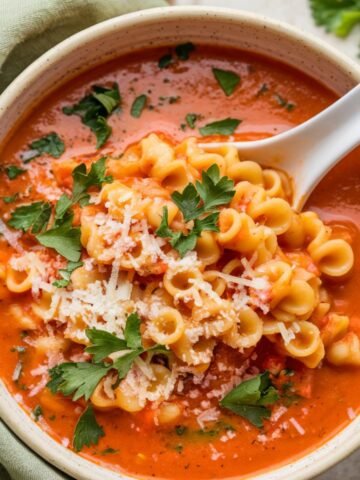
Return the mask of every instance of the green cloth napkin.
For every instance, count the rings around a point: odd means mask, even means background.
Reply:
[[[27,66],[43,53],[56,44],[73,34],[87,27],[113,17],[141,9],[167,5],[166,0],[0,0],[0,92]]]
[[[167,5],[166,0],[0,0],[0,92],[27,66],[44,52],[67,37],[91,25],[116,16],[141,9]],[[0,480],[64,480],[70,478],[54,468],[39,457],[27,447],[0,421]]]

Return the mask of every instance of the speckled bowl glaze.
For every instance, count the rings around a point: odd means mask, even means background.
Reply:
[[[7,89],[0,97],[0,146],[43,96],[81,72],[120,55],[153,46],[176,44],[184,41],[229,46],[270,56],[296,67],[320,81],[341,95],[360,82],[360,67],[324,43],[290,26],[266,18],[235,10],[205,7],[170,7],[143,11],[123,16],[99,24],[73,36],[50,50],[24,71]],[[79,480],[125,480],[131,477],[105,469],[86,460],[57,443],[38,427],[22,409],[0,382],[0,414],[9,427],[30,447],[50,463]],[[350,425],[321,447],[293,463],[253,477],[257,480],[303,480],[311,478],[330,467],[360,446],[360,417],[352,421]]]

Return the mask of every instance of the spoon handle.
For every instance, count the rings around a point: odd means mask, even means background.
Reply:
[[[226,145],[236,147],[241,159],[253,160],[263,165],[281,169],[287,172],[294,181],[294,188],[293,205],[297,210],[302,207],[313,189],[327,172],[342,158],[360,143],[360,84],[329,107],[311,119],[296,127],[273,137],[257,141],[211,143],[199,145],[208,151],[213,151]]]

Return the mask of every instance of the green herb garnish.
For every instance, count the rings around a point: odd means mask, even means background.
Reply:
[[[103,428],[99,425],[96,419],[93,408],[90,404],[80,417],[76,425],[74,434],[73,443],[74,450],[77,452],[81,451],[84,446],[98,445],[99,439],[105,435]]]
[[[291,111],[295,108],[296,105],[293,103],[289,102],[279,94],[274,94],[274,97],[276,101],[280,106],[284,108],[288,111],[290,112]]]
[[[139,118],[146,105],[147,101],[147,97],[145,94],[138,96],[134,101],[131,107],[131,115],[135,118]]]
[[[106,157],[103,157],[91,164],[90,171],[87,173],[86,165],[83,163],[77,166],[72,172],[73,182],[73,186],[72,203],[78,203],[82,206],[89,204],[90,195],[87,192],[89,188],[95,186],[101,188],[103,184],[113,182],[113,176],[106,176]]]
[[[275,403],[279,398],[278,392],[273,385],[270,379],[269,373],[267,371],[249,380],[243,382],[227,394],[220,402],[220,406],[229,410],[246,419],[255,426],[259,428],[263,427],[263,423],[264,419],[269,419],[271,415],[271,411],[267,406]]]
[[[234,182],[227,177],[220,177],[220,171],[218,166],[214,164],[206,171],[202,171],[202,182],[197,181],[195,185],[191,183],[186,186],[183,192],[173,192],[171,197],[182,213],[184,218],[185,222],[194,221],[192,230],[187,235],[181,232],[173,231],[168,224],[168,209],[164,206],[162,220],[160,225],[156,232],[158,236],[169,239],[171,246],[178,251],[181,256],[195,248],[199,236],[201,236],[202,231],[219,231],[217,225],[219,212],[213,210],[222,205],[229,203],[235,193],[234,189]]]
[[[26,155],[23,157],[24,163],[29,163],[33,159],[43,154],[47,154],[55,158],[59,158],[63,154],[65,150],[65,145],[63,141],[57,133],[53,132],[38,139],[33,141],[29,146],[30,150],[29,155]]]
[[[41,407],[42,406],[38,405],[33,409],[32,413],[33,419],[34,417],[35,422],[38,422],[40,417],[43,416],[43,412]]]
[[[339,37],[344,37],[348,36],[356,24],[360,24],[360,0],[310,0],[311,11],[317,25],[324,26],[328,32],[333,33]]]
[[[191,42],[186,42],[175,47],[175,52],[177,56],[179,59],[184,61],[189,59],[190,53],[194,51],[195,47],[193,43]]]
[[[62,278],[53,282],[53,285],[57,287],[58,288],[63,288],[69,285],[71,277],[71,275],[75,270],[83,265],[83,262],[68,262],[66,269],[61,269],[60,268],[59,273]]]
[[[185,118],[186,122],[189,127],[189,128],[193,129],[196,127],[196,123],[200,116],[198,114],[192,113],[188,113]]]
[[[18,199],[19,195],[18,193],[13,194],[15,195],[2,197],[3,202],[7,204],[12,203],[16,201]]]
[[[136,359],[142,354],[149,351],[159,353],[168,353],[164,346],[156,345],[148,349],[144,349],[141,344],[140,320],[137,314],[133,313],[127,318],[124,334],[125,339],[121,339],[110,333],[102,330],[94,329],[87,329],[86,334],[90,341],[90,345],[86,348],[86,352],[90,353],[93,357],[93,363],[85,362],[69,363],[62,363],[49,370],[50,377],[51,379],[47,385],[50,390],[54,393],[60,392],[67,396],[71,396],[74,401],[83,397],[88,400],[100,381],[111,369],[117,373],[119,382],[125,377]],[[121,351],[128,352],[111,363],[100,362],[112,353]]]
[[[11,217],[9,221],[8,220],[8,225],[14,228],[19,230],[26,231],[31,230],[31,233],[36,234],[44,230],[47,226],[50,218],[51,212],[51,204],[46,202],[39,201],[28,205],[21,206],[17,208],[11,213]]]
[[[16,179],[18,176],[27,171],[25,170],[20,168],[15,165],[10,165],[6,167],[5,166],[5,170],[6,174],[10,180]]]
[[[159,59],[158,64],[159,68],[164,69],[168,68],[172,63],[173,59],[171,54],[166,54]]]
[[[120,106],[121,98],[119,91],[118,84],[114,83],[112,88],[108,88],[100,86],[92,86],[92,92],[88,95],[87,95],[76,104],[64,107],[62,112],[68,115],[76,115],[80,116],[82,123],[89,127],[95,135],[97,139],[96,149],[102,147],[106,142],[111,134],[112,130],[110,126],[107,123],[106,119]]]
[[[233,93],[240,82],[240,76],[234,72],[220,69],[216,68],[213,68],[212,71],[217,81],[224,92],[226,96],[229,96]]]
[[[241,120],[232,118],[228,118],[223,120],[213,122],[208,124],[203,127],[199,128],[199,131],[202,136],[213,135],[232,135],[235,131],[238,126],[241,122]]]

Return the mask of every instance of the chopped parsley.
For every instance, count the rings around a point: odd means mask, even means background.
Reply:
[[[188,428],[185,426],[181,425],[177,425],[176,427],[175,425],[175,432],[178,436],[182,436],[183,435],[187,432]]]
[[[14,180],[15,179],[20,175],[25,172],[27,171],[25,170],[20,168],[15,165],[10,165],[6,167],[5,166],[5,170],[6,174],[10,180]]]
[[[158,64],[159,68],[164,69],[168,68],[171,65],[173,61],[172,55],[170,54],[165,54],[159,59]]]
[[[63,154],[65,150],[65,145],[63,141],[57,133],[53,132],[33,141],[29,146],[30,150],[22,155],[23,163],[29,163],[33,159],[43,154],[47,154],[55,158],[59,158]]]
[[[19,195],[18,193],[13,194],[15,195],[2,197],[2,199],[5,204],[9,204],[14,202],[18,199]]]
[[[71,275],[75,270],[83,265],[83,262],[68,262],[66,269],[60,269],[59,272],[61,279],[54,281],[52,284],[58,288],[63,288],[69,285],[71,277]]]
[[[106,170],[106,158],[102,157],[97,161],[92,163],[88,172],[85,164],[78,165],[72,172],[73,180],[73,191],[71,199],[64,193],[60,198],[55,206],[54,222],[51,228],[45,231],[48,225],[51,216],[52,208],[51,204],[47,202],[35,202],[31,204],[18,207],[12,213],[8,225],[16,229],[24,231],[32,231],[41,245],[51,248],[71,262],[70,268],[78,268],[73,264],[79,262],[81,254],[80,228],[72,226],[73,217],[72,206],[78,202],[81,206],[89,204],[90,195],[87,192],[90,187],[101,187],[104,183],[108,183],[112,181],[112,176],[105,176]],[[72,271],[68,268],[60,272],[62,279],[58,281],[60,285],[66,285]]]
[[[107,448],[99,452],[100,455],[106,455],[115,454],[119,452],[119,450],[114,449],[110,447],[108,448]]]
[[[164,206],[161,224],[155,233],[162,238],[168,238],[171,245],[182,257],[189,251],[194,249],[198,239],[201,235],[202,231],[219,231],[217,225],[219,212],[213,210],[220,206],[228,203],[234,195],[234,182],[227,177],[220,177],[220,171],[218,166],[214,164],[206,171],[202,171],[202,182],[197,181],[195,185],[191,183],[186,186],[183,192],[173,192],[171,197],[182,213],[185,222],[193,221],[193,226],[188,235],[178,231],[173,231],[168,224],[168,208]]]
[[[333,33],[339,37],[344,37],[348,36],[356,24],[360,24],[360,0],[310,0],[310,5],[313,17],[317,25],[325,27],[327,31]]]
[[[96,85],[92,87],[91,93],[82,98],[78,103],[71,106],[67,106],[63,108],[63,112],[67,115],[79,115],[83,124],[89,127],[91,131],[95,134],[97,141],[96,148],[101,148],[106,142],[111,134],[112,130],[107,122],[107,118],[120,106],[121,100],[118,84],[114,83],[112,88],[108,88]]]
[[[200,128],[199,127],[199,131],[202,136],[215,135],[232,135],[235,131],[238,126],[241,122],[241,120],[232,118],[226,118],[226,119],[210,123]]]
[[[104,430],[98,423],[95,416],[93,407],[89,404],[80,417],[76,425],[74,434],[73,443],[74,450],[77,452],[81,451],[84,446],[97,445],[101,437],[105,436]]]
[[[228,393],[220,402],[220,406],[229,410],[249,421],[250,423],[259,428],[263,427],[263,421],[270,418],[271,412],[267,406],[273,404],[280,398],[277,390],[272,383],[268,371],[267,371],[249,380],[243,382]]]
[[[36,237],[40,244],[46,247],[51,248],[71,262],[79,262],[81,254],[80,229],[79,227],[72,227],[69,221],[64,223],[64,224],[46,231],[37,235]]]
[[[143,95],[138,96],[134,101],[131,107],[131,115],[135,118],[139,118],[141,115],[146,105],[147,101],[147,97],[144,93]]]
[[[37,234],[42,231],[47,227],[50,218],[51,212],[51,204],[47,202],[39,201],[28,205],[24,205],[17,208],[12,212],[10,220],[8,221],[8,225],[16,229],[21,230],[24,232],[30,230],[32,234]]]
[[[160,345],[156,345],[148,349],[144,349],[141,344],[140,320],[137,314],[133,313],[127,319],[124,334],[125,339],[120,339],[114,335],[102,330],[94,329],[87,329],[86,334],[90,341],[90,345],[85,350],[93,356],[93,363],[85,362],[72,363],[68,362],[60,364],[49,370],[50,380],[46,386],[54,393],[60,392],[67,396],[71,396],[74,401],[84,397],[87,402],[101,379],[106,376],[110,369],[116,371],[119,381],[123,379],[127,374],[132,366],[134,361],[142,354],[149,351],[156,353],[168,353],[166,349]],[[125,354],[117,359],[112,363],[101,362],[113,352],[127,351]]]
[[[72,172],[73,182],[73,186],[72,203],[78,203],[82,206],[89,204],[90,195],[87,192],[89,188],[95,186],[101,188],[103,184],[113,182],[113,176],[106,176],[106,157],[103,157],[91,164],[90,171],[87,173],[86,165],[83,163],[77,166]]]
[[[43,416],[43,412],[41,407],[42,406],[38,405],[33,409],[32,414],[33,419],[34,417],[35,422],[38,422],[40,417]]]
[[[200,117],[200,115],[194,113],[190,113],[185,116],[186,123],[189,127],[189,128],[193,129],[196,127],[196,123],[197,121]]]
[[[220,69],[216,68],[213,68],[212,71],[218,83],[224,92],[226,96],[230,96],[233,93],[240,82],[240,76],[234,72]]]
[[[185,42],[187,43],[180,44],[175,47],[175,54],[178,60],[185,61],[189,59],[190,54],[195,50],[195,45],[191,42]],[[168,68],[172,64],[174,63],[174,59],[172,53],[169,53],[164,55],[159,59],[158,64],[159,68],[164,69]],[[168,82],[163,81],[166,83]]]
[[[289,100],[287,100],[280,95],[278,94],[274,94],[274,97],[276,101],[278,104],[279,105],[284,108],[288,111],[290,112],[294,109],[296,105],[293,103],[287,101]]]
[[[179,60],[180,60],[184,61],[189,59],[190,53],[192,53],[195,49],[195,45],[191,42],[186,42],[175,47],[175,52]]]

